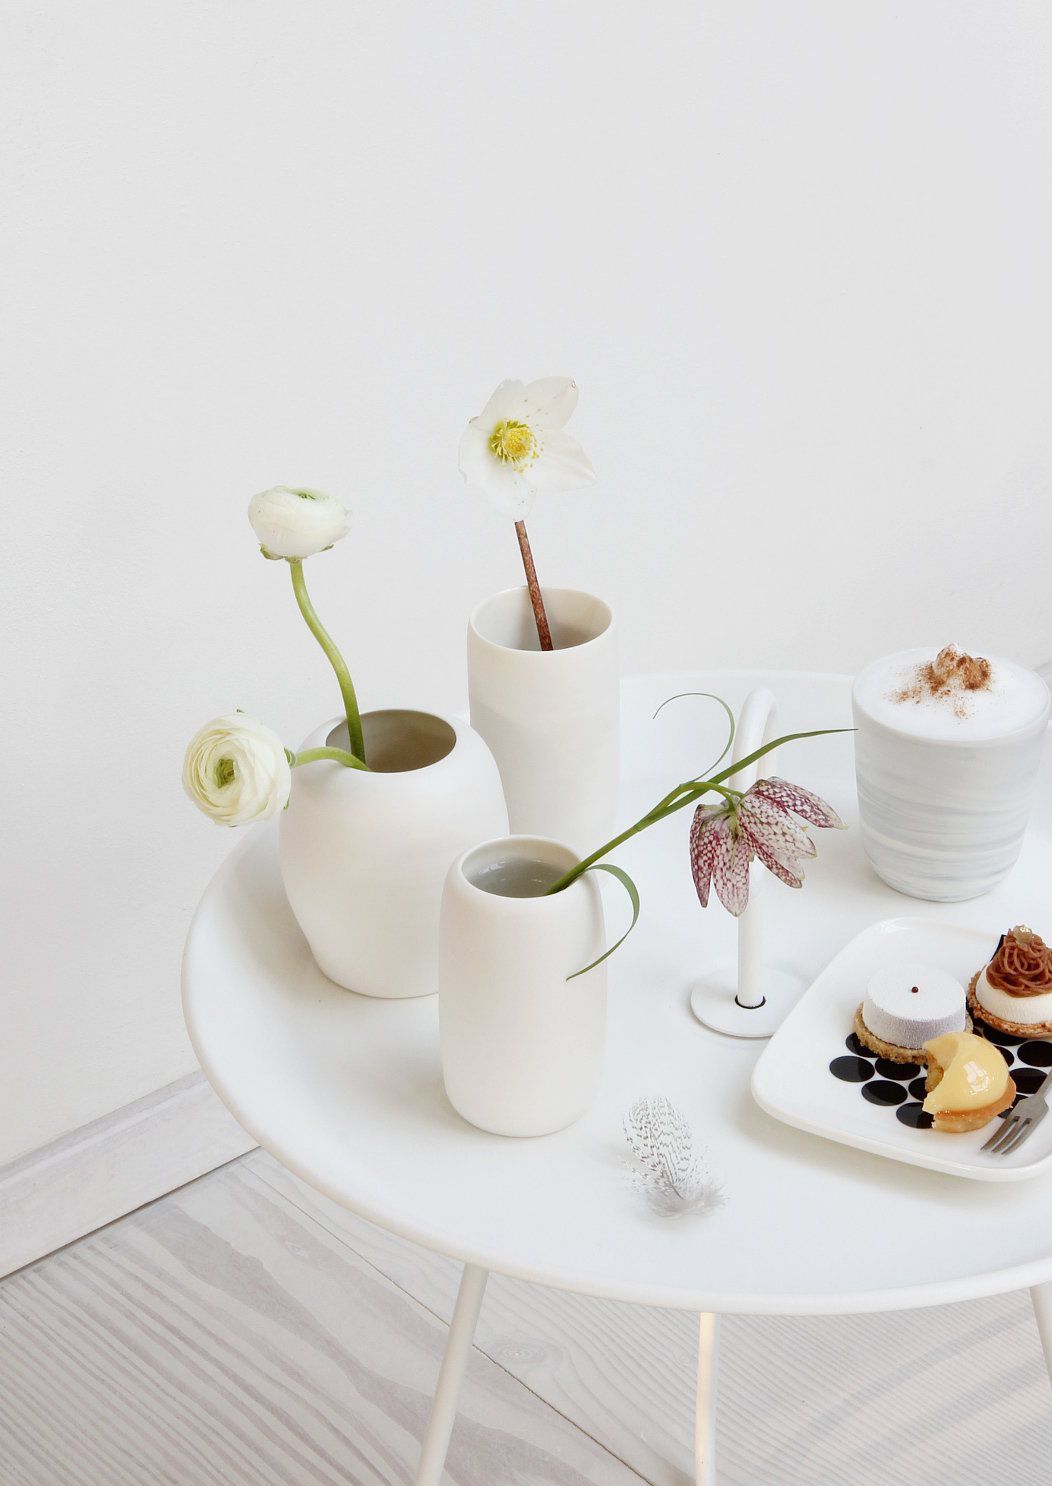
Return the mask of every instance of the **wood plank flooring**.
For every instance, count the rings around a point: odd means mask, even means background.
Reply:
[[[0,1168],[0,1278],[50,1252],[254,1149],[255,1141],[235,1122],[199,1070]]]
[[[373,1229],[322,1199],[257,1151],[0,1282],[0,1486],[409,1486],[459,1276],[456,1265]],[[856,1486],[923,1479],[931,1486],[1047,1479],[1052,1402],[1027,1297],[1021,1295],[888,1317],[728,1319],[722,1328],[718,1408],[718,1486]],[[695,1326],[692,1316],[576,1297],[494,1277],[490,1282],[449,1460],[449,1486],[686,1486],[690,1482]]]

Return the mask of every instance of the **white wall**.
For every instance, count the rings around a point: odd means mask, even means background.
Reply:
[[[178,788],[182,747],[199,722],[236,704],[271,721],[293,745],[337,699],[292,605],[284,570],[257,557],[243,511],[253,491],[281,480],[328,486],[355,507],[354,536],[309,567],[318,605],[347,649],[366,705],[398,697],[447,706],[463,695],[463,619],[473,601],[519,576],[513,535],[464,491],[455,467],[459,432],[501,376],[572,372],[583,387],[577,429],[602,477],[593,492],[547,501],[531,522],[542,577],[601,590],[622,612],[626,667],[769,663],[842,670],[904,643],[955,637],[1035,663],[1050,655],[1048,573],[1052,512],[1050,7],[1016,0],[634,3],[376,4],[369,0],[156,0],[6,1],[0,43],[5,266],[0,274],[4,568],[4,1035],[0,1045],[0,1161],[174,1079],[192,1066],[177,1001],[179,946],[195,899],[232,839],[192,811]]]

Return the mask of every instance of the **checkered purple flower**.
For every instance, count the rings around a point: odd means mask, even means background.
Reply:
[[[819,828],[844,828],[844,823],[830,806],[807,790],[775,777],[757,781],[741,796],[718,805],[700,805],[695,812],[690,833],[690,855],[694,882],[702,907],[707,906],[712,885],[722,905],[736,917],[748,906],[750,865],[755,857],[787,886],[801,888],[804,878],[802,862],[816,855],[816,846],[795,817]]]

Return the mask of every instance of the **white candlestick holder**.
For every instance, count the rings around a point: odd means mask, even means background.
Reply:
[[[750,869],[749,904],[737,921],[737,959],[717,964],[696,983],[691,992],[690,1005],[695,1018],[704,1025],[723,1034],[741,1038],[770,1038],[805,989],[804,980],[788,971],[765,963],[764,926],[766,915],[764,900],[769,886],[768,875],[757,862]],[[757,688],[745,698],[737,722],[731,761],[737,762],[759,748],[774,732],[777,713],[775,697],[768,688]],[[772,753],[732,778],[735,789],[747,789],[759,775],[762,764],[765,777],[772,772],[776,753]]]

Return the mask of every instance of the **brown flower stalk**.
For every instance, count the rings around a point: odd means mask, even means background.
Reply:
[[[537,629],[541,651],[552,651],[554,647],[543,599],[525,523],[520,520],[515,522],[515,527]]]

